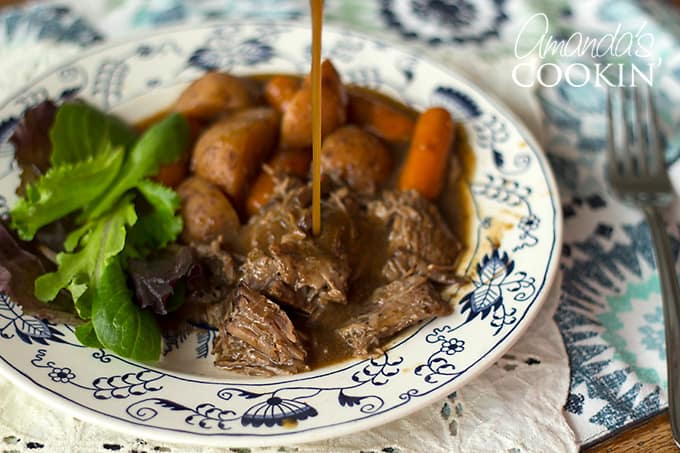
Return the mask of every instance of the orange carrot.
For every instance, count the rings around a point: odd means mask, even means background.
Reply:
[[[273,156],[268,165],[275,171],[303,178],[308,176],[309,168],[311,160],[311,152],[307,149],[281,149]]]
[[[283,75],[279,75],[271,78],[267,83],[264,90],[265,98],[270,105],[282,113],[285,110],[288,104],[300,87],[300,81],[298,77]]]
[[[401,171],[398,185],[401,190],[414,189],[426,198],[435,199],[439,194],[444,184],[449,152],[454,140],[454,131],[452,118],[446,109],[438,107],[426,109],[419,117],[416,123],[413,136],[406,159]]]
[[[348,116],[350,122],[359,125],[378,136],[388,141],[403,142],[407,142],[411,137],[414,126],[414,121],[405,112],[401,111],[375,96],[357,90],[349,93]]]
[[[253,184],[246,202],[246,208],[248,215],[253,215],[257,213],[261,207],[269,201],[274,189],[274,181],[273,174],[286,174],[304,178],[308,176],[309,168],[311,161],[311,153],[309,149],[280,149],[272,158],[268,163],[271,172],[263,170]]]
[[[198,120],[188,119],[191,137],[191,145],[176,161],[166,164],[161,165],[158,172],[152,179],[168,187],[175,188],[184,180],[187,175],[193,144],[201,133],[203,126]],[[142,130],[141,122],[138,126],[142,132],[156,122],[161,120],[165,115],[164,113],[163,117],[158,117],[151,123],[148,119]]]
[[[166,164],[160,166],[159,171],[152,179],[168,187],[174,188],[182,182],[188,173],[188,166],[190,153],[186,152],[181,155],[179,159],[173,162]]]
[[[274,189],[274,181],[272,175],[265,171],[262,171],[251,187],[249,195],[246,201],[246,209],[248,216],[255,215],[270,199]]]

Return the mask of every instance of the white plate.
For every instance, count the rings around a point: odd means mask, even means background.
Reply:
[[[463,385],[492,364],[528,328],[546,296],[556,271],[561,242],[561,218],[556,187],[544,155],[526,129],[502,106],[455,73],[366,36],[327,27],[324,31],[324,53],[335,62],[343,78],[384,92],[419,108],[434,104],[446,106],[465,127],[476,156],[476,171],[468,188],[474,207],[472,247],[462,266],[474,277],[474,285],[454,296],[455,313],[412,328],[393,342],[383,357],[371,360],[351,361],[290,377],[256,378],[227,374],[212,367],[209,350],[215,332],[208,329],[166,340],[167,355],[155,367],[129,361],[103,351],[81,347],[68,326],[50,324],[22,314],[21,309],[5,297],[0,297],[0,371],[20,386],[77,417],[140,436],[170,441],[227,446],[249,446],[311,441],[365,429],[405,416]],[[42,76],[0,105],[0,138],[4,142],[24,109],[46,98],[58,100],[75,94],[102,108],[118,112],[129,120],[139,119],[169,105],[184,86],[207,69],[217,68],[238,74],[288,72],[305,73],[309,68],[310,29],[299,24],[224,24],[173,28],[98,48]],[[18,178],[11,144],[0,147],[0,194],[11,207]]]

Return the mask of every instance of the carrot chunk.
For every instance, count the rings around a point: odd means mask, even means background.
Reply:
[[[359,125],[376,135],[388,141],[399,142],[407,142],[411,137],[414,127],[414,121],[405,113],[391,106],[374,96],[356,91],[349,94],[348,114],[349,122]]]
[[[453,121],[448,111],[439,107],[434,107],[426,110],[419,117],[416,123],[413,136],[406,159],[401,171],[398,185],[401,190],[415,189],[426,198],[431,199],[437,198],[444,184],[449,152],[454,140],[454,129]]]
[[[277,151],[268,163],[271,171],[262,170],[261,172],[251,187],[246,203],[246,208],[248,215],[253,215],[257,213],[261,207],[267,203],[273,194],[274,188],[274,174],[286,174],[296,176],[303,178],[308,175],[311,159],[311,151],[308,149],[282,149]]]
[[[267,83],[264,90],[265,98],[269,104],[280,112],[285,111],[289,102],[293,99],[300,86],[300,81],[298,77],[283,75],[279,75],[271,78]]]

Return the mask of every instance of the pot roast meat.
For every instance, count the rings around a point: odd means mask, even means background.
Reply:
[[[268,298],[279,302],[283,301],[288,305],[297,309],[303,312],[307,312],[311,310],[304,298],[296,293],[293,287],[289,286],[285,279],[286,269],[282,266],[280,262],[268,254],[259,249],[253,249],[248,255],[243,266],[243,276],[246,283],[253,288],[267,295]]]
[[[307,369],[301,370],[294,366],[272,363],[268,356],[262,352],[252,347],[245,342],[233,336],[224,336],[215,342],[213,352],[217,358],[215,361],[215,365],[221,368],[243,374],[254,376],[268,376],[294,374]]]
[[[252,289],[246,283],[240,283],[235,293],[232,312],[226,320],[220,325],[219,334],[214,343],[215,364],[220,367],[253,375],[270,375],[291,374],[309,370],[305,362],[307,354],[292,323],[286,314],[278,305]]]
[[[273,244],[266,253],[258,249],[251,250],[243,267],[243,278],[245,282],[278,302],[288,305],[307,315],[311,315],[328,302],[346,303],[347,280],[350,271],[346,262],[337,262],[336,258],[325,253],[310,239],[306,238],[298,241],[290,241]]]
[[[426,275],[435,282],[448,283],[455,279],[454,268],[462,245],[450,230],[436,206],[414,191],[395,191],[389,190],[383,192],[380,198],[367,202],[366,206],[368,214],[376,217],[385,223],[388,231],[388,261],[384,266],[382,272],[387,281],[392,281],[413,273]]]
[[[268,205],[261,214],[253,217],[245,229],[252,247],[242,268],[243,280],[251,287],[278,302],[287,305],[309,317],[330,302],[346,304],[350,269],[348,252],[354,233],[352,218],[353,201],[349,197],[346,188],[329,192],[322,205],[323,221],[324,228],[318,237],[313,237],[311,231],[311,218],[309,206],[311,199],[309,186],[302,186],[277,196],[276,200]]]
[[[335,331],[344,341],[354,357],[364,357],[380,352],[381,343],[402,330],[421,321],[437,316],[451,315],[452,309],[450,304],[446,302],[425,276],[418,275],[413,275],[394,281],[375,290],[368,301],[362,306],[358,314]]]
[[[449,229],[435,206],[415,192],[386,191],[373,195],[353,195],[348,188],[327,181],[322,191],[322,233],[316,237],[311,232],[311,187],[292,179],[277,182],[273,198],[242,229],[240,252],[247,255],[237,274],[233,267],[226,288],[233,288],[235,278],[240,280],[235,293],[219,299],[217,316],[225,316],[214,344],[215,363],[221,367],[243,373],[260,375],[289,374],[308,369],[308,363],[322,363],[333,356],[333,351],[342,351],[343,356],[365,357],[379,352],[386,341],[405,328],[432,317],[450,314],[452,309],[439,293],[438,284],[452,280],[455,261],[461,246]],[[209,251],[221,250],[219,244],[201,248],[210,257]],[[284,308],[290,313],[301,331],[296,331]],[[220,265],[213,264],[213,273],[225,274]],[[313,334],[308,340],[303,335],[310,329]]]
[[[274,192],[269,203],[262,208],[259,213],[251,217],[247,224],[243,226],[241,233],[242,246],[245,252],[258,248],[262,250],[267,250],[271,244],[284,240],[284,238],[299,239],[306,237],[307,233],[300,224],[311,201],[311,187],[302,185],[298,179],[287,177],[275,181]]]

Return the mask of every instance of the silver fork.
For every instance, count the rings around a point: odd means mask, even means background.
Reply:
[[[615,88],[609,90],[607,100],[608,134],[607,161],[607,179],[614,193],[625,202],[632,204],[643,212],[650,228],[654,246],[662,293],[666,347],[669,412],[674,441],[680,448],[680,367],[680,292],[668,235],[660,212],[674,199],[675,194],[665,167],[664,155],[658,140],[658,124],[652,91],[649,87],[645,89]]]

